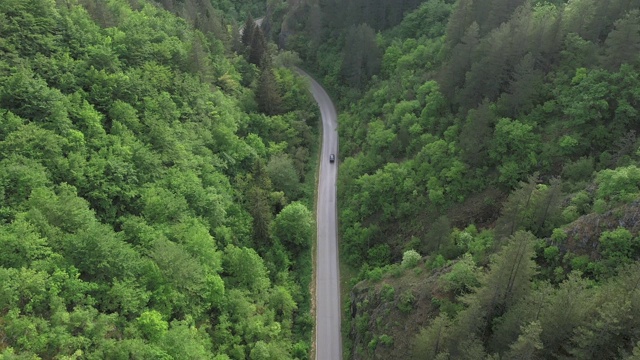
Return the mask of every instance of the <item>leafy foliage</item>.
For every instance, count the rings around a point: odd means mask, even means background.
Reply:
[[[271,91],[286,100],[273,117],[257,111],[259,69],[236,53],[227,20],[259,9],[258,2],[159,1],[171,13],[145,0],[10,1],[0,3],[0,206],[0,357],[33,359],[46,358],[242,359],[252,357],[287,359],[307,357],[310,339],[309,300],[311,213],[298,200],[307,201],[301,183],[309,169],[317,113],[303,83],[289,69],[269,69]],[[285,260],[268,252],[270,243],[279,243]],[[295,255],[296,267],[281,266]],[[276,55],[263,49],[265,59]]]

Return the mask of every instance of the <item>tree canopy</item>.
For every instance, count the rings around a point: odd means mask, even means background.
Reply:
[[[634,358],[639,340],[627,311],[634,307],[631,293],[599,297],[603,288],[621,286],[622,278],[636,272],[638,258],[637,171],[640,161],[637,114],[640,109],[638,39],[640,2],[623,0],[519,1],[485,0],[429,0],[415,3],[408,1],[318,1],[292,10],[287,45],[298,51],[305,64],[320,76],[338,100],[341,161],[338,184],[341,256],[354,275],[345,332],[349,334],[345,352],[350,358],[405,358],[478,359]],[[418,251],[423,261],[413,270],[400,265],[408,251]],[[306,16],[321,12],[322,32]],[[405,339],[412,330],[415,334],[411,343]]]
[[[260,2],[190,1],[128,1],[123,0],[9,1],[0,3],[0,249],[0,357],[30,359],[129,359],[186,359],[307,358],[311,340],[310,303],[309,295],[311,223],[304,177],[311,168],[308,156],[315,152],[318,116],[304,82],[297,80],[289,68],[263,70],[248,61],[234,43],[229,26],[249,13],[259,14]],[[265,109],[260,99],[265,92],[287,99],[276,110]],[[268,89],[257,83],[261,72],[270,75]],[[281,243],[279,257],[273,257],[269,243]],[[266,52],[266,41],[261,58],[277,57],[276,51]]]

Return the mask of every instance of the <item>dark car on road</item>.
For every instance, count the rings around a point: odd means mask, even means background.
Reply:
[[[329,159],[330,163],[334,163],[335,161],[335,156],[334,154],[330,154],[329,157]]]

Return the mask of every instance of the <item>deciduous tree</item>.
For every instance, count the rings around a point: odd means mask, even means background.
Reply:
[[[273,236],[280,241],[295,255],[310,247],[312,232],[313,234],[314,224],[312,214],[305,205],[299,202],[295,202],[284,207],[274,220],[273,225]]]

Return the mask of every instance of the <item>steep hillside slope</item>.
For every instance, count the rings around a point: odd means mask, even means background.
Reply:
[[[604,2],[588,0],[557,1],[425,0],[397,26],[388,30],[365,20],[332,27],[330,34],[313,30],[318,23],[301,21],[290,43],[341,98],[340,136],[342,140],[339,185],[341,251],[345,263],[363,280],[388,272],[409,254],[423,256],[428,265],[419,268],[425,283],[431,282],[437,269],[452,269],[444,276],[450,290],[446,314],[423,319],[398,316],[409,333],[424,323],[422,332],[401,334],[392,310],[413,275],[383,280],[396,294],[387,302],[372,300],[381,298],[383,284],[362,283],[356,287],[349,309],[361,308],[344,331],[353,342],[346,355],[361,358],[385,357],[412,352],[419,358],[465,359],[500,358],[624,358],[631,355],[640,337],[636,332],[638,244],[634,207],[638,197],[640,82],[640,1],[615,0]],[[422,296],[412,307],[429,315],[437,296]],[[331,14],[321,3],[306,2],[308,13]],[[420,287],[414,296],[435,293]],[[347,0],[345,7],[359,3]]]

